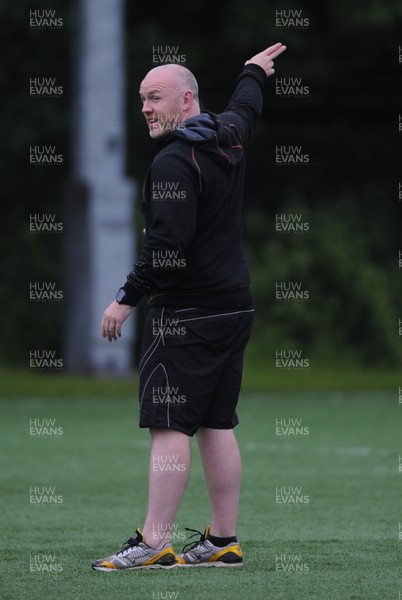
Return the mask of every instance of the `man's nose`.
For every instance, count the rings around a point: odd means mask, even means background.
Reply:
[[[151,109],[150,104],[148,100],[145,100],[143,104],[142,111],[143,113],[147,113],[152,112],[152,107]]]

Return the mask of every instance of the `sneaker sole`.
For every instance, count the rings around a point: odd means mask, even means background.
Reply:
[[[113,569],[106,567],[92,567],[92,569],[96,571],[109,572],[115,572],[133,570],[144,570],[167,569],[171,569],[177,567],[178,565],[177,563],[170,565],[161,565],[157,564],[153,565],[147,565],[143,566],[141,565],[129,567],[125,567]]]
[[[221,561],[217,561],[215,562],[205,562],[192,564],[182,563],[178,563],[176,566],[180,568],[194,568],[201,567],[208,568],[212,567],[223,568],[239,568],[243,567],[243,563],[225,563]]]

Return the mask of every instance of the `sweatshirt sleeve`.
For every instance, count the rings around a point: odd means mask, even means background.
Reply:
[[[146,202],[150,203],[147,208],[148,216],[144,245],[140,257],[129,274],[124,288],[129,305],[135,306],[142,297],[151,293],[152,291],[180,287],[180,281],[187,266],[186,251],[193,239],[196,231],[198,198],[200,192],[198,178],[193,170],[181,155],[170,152],[161,159],[156,159],[150,170]]]
[[[225,119],[229,118],[231,122],[235,125],[242,144],[246,146],[255,128],[263,107],[263,96],[264,86],[267,78],[264,70],[259,66],[255,64],[247,64],[244,67],[238,79],[237,86],[223,114]]]

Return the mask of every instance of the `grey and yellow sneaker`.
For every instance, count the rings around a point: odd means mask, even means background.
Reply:
[[[177,555],[176,559],[179,567],[243,567],[243,554],[240,546],[238,542],[233,542],[223,547],[215,546],[208,538],[210,531],[210,526],[207,526],[204,533],[191,529],[185,528],[189,531],[193,531],[196,533],[192,537],[198,534],[202,537],[196,542],[191,542],[183,547],[183,554]]]
[[[130,538],[122,548],[117,553],[102,559],[97,560],[92,563],[92,569],[99,571],[112,571],[123,570],[146,569],[169,569],[177,566],[176,556],[172,547],[169,541],[160,549],[155,549],[145,544],[141,530],[137,529],[135,538]]]

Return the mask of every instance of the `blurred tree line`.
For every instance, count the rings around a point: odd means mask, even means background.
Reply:
[[[126,173],[140,183],[157,149],[144,124],[138,94],[139,83],[151,67],[155,46],[175,46],[199,81],[202,108],[216,112],[224,110],[245,60],[277,40],[287,44],[288,50],[276,63],[276,75],[267,81],[264,112],[247,151],[247,175],[244,212],[245,238],[250,264],[256,308],[254,332],[249,351],[252,359],[273,367],[275,349],[299,349],[316,364],[332,364],[396,366],[400,362],[402,340],[398,335],[402,274],[398,260],[402,222],[398,186],[402,178],[400,160],[399,110],[402,113],[399,52],[402,5],[396,0],[386,2],[333,0],[319,4],[307,0],[274,3],[206,0],[201,4],[189,4],[183,9],[126,2],[126,35],[128,156]],[[53,281],[63,290],[63,235],[33,234],[29,229],[30,214],[50,212],[63,221],[64,191],[70,179],[73,76],[74,6],[65,0],[57,2],[57,14],[65,20],[62,31],[30,31],[28,23],[30,10],[53,8],[52,1],[21,2],[4,1],[0,7],[0,14],[8,25],[2,38],[4,66],[0,75],[3,97],[1,153],[2,188],[0,300],[3,318],[0,352],[1,362],[26,364],[28,350],[35,347],[62,348],[63,303],[29,302],[29,284],[33,281]],[[65,159],[60,167],[30,167],[29,146],[55,144]],[[64,90],[61,98],[31,98],[28,89],[31,76],[55,77]],[[275,165],[277,146],[300,146],[310,159],[303,167]],[[280,97],[276,92],[277,78],[301,78],[309,93],[301,97]],[[279,233],[275,225],[279,214],[298,215],[309,228],[303,233]],[[277,300],[277,282],[294,283],[309,293],[306,300]],[[278,26],[276,10],[297,11],[309,24],[298,29]],[[144,301],[137,312],[141,331],[146,305]],[[137,228],[142,231],[142,219],[137,198]]]

